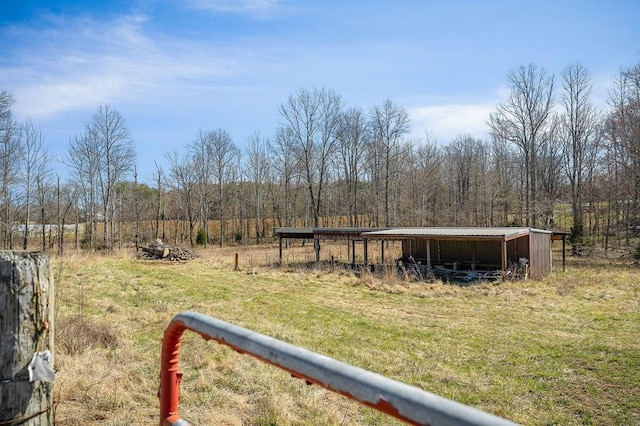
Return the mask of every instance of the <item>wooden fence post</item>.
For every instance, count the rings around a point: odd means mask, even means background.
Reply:
[[[41,381],[29,381],[28,366],[34,357],[34,353],[48,351],[54,354],[54,298],[53,277],[48,256],[44,253],[0,251],[0,424],[16,424],[34,426],[53,424],[53,383]]]

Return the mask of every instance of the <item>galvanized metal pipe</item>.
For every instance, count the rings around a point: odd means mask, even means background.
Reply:
[[[420,425],[515,425],[510,421],[374,373],[301,348],[214,318],[194,312],[184,312],[175,316],[166,329],[163,340],[159,397],[160,401],[160,424],[167,426],[183,426],[188,424],[178,415],[180,374],[178,372],[179,352],[183,332],[188,329],[196,332],[206,339],[211,339],[287,371],[294,376],[316,384],[411,424]]]

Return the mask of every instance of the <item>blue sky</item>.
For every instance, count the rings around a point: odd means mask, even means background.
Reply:
[[[29,116],[41,129],[53,152],[65,153],[69,138],[79,133],[99,106],[107,104],[123,114],[135,141],[141,179],[149,179],[156,161],[163,165],[166,153],[183,149],[203,130],[227,129],[238,146],[244,149],[248,137],[259,131],[264,138],[272,136],[281,119],[277,107],[302,88],[324,87],[340,93],[348,106],[361,106],[365,111],[389,99],[408,110],[412,121],[411,137],[421,138],[429,130],[442,145],[463,132],[479,138],[487,138],[486,118],[508,94],[506,76],[510,69],[533,62],[558,76],[569,63],[580,62],[592,71],[595,103],[605,108],[608,88],[620,69],[640,63],[640,0],[516,1],[429,0],[361,1],[197,0],[58,1],[3,0],[0,4],[0,89],[15,94],[14,115],[19,122]]]

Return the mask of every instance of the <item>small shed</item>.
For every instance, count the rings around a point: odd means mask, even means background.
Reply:
[[[529,276],[534,279],[541,279],[551,272],[551,242],[552,232],[533,228],[523,227],[444,227],[440,228],[396,228],[363,233],[362,237],[366,239],[389,240],[402,240],[403,259],[412,259],[425,265],[430,269],[437,266],[459,269],[480,270],[500,270],[505,271],[512,265],[520,265],[525,259],[529,267]]]

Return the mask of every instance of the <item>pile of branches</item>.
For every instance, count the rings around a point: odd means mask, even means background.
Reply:
[[[140,258],[150,260],[159,260],[157,259],[172,261],[185,261],[197,258],[197,255],[188,250],[178,246],[172,246],[164,244],[160,239],[157,239],[146,246],[141,247],[142,252],[139,256]]]

